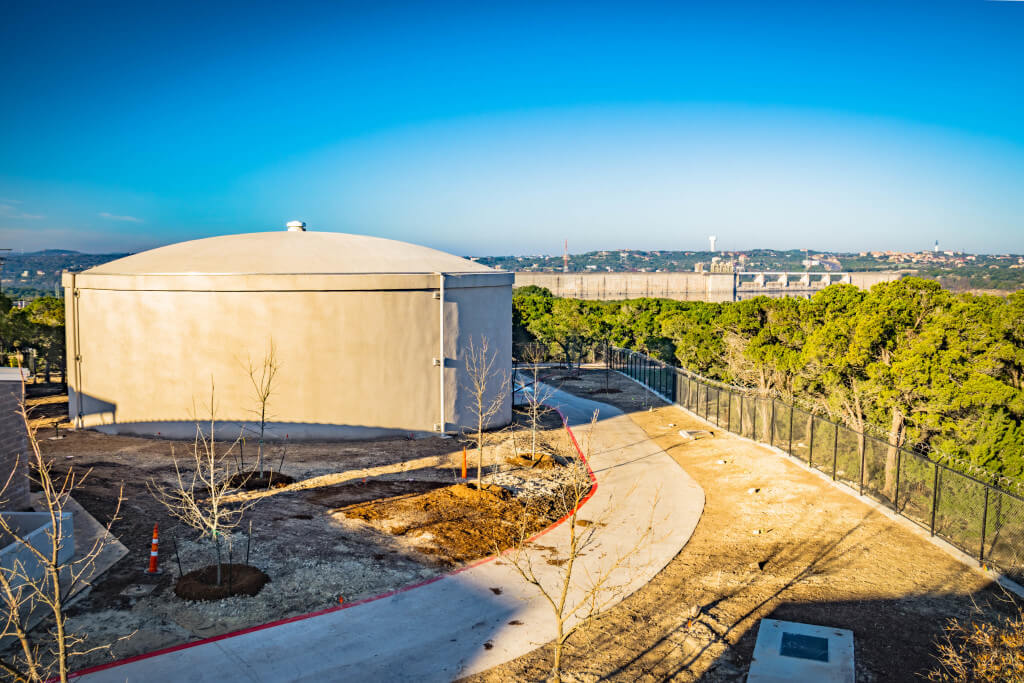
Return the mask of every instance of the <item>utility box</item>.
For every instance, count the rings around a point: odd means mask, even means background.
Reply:
[[[747,683],[777,683],[797,681],[813,681],[821,683],[855,683],[853,632],[846,629],[834,628],[769,619],[761,619],[753,656],[748,672]]]

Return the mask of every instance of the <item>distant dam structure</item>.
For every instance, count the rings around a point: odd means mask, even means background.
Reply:
[[[762,271],[719,273],[709,272],[673,272],[543,273],[518,271],[514,273],[514,288],[533,285],[549,289],[557,297],[602,300],[616,300],[649,297],[666,298],[685,301],[723,302],[746,300],[758,296],[780,297],[784,296],[809,297],[832,284],[851,284],[865,290],[876,284],[900,279],[900,273],[887,271],[863,272],[798,272]]]

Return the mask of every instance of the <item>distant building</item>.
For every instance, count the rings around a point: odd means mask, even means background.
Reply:
[[[734,263],[731,261],[720,260],[712,262],[710,269],[710,273],[734,273],[736,269]]]

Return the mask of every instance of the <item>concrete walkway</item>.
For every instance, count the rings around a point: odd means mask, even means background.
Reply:
[[[92,682],[176,680],[205,681],[270,681],[341,680],[382,681],[447,681],[493,667],[531,651],[555,638],[555,625],[551,609],[534,587],[527,585],[506,561],[491,559],[411,588],[338,609],[155,653],[84,673],[79,680]],[[655,528],[650,540],[614,573],[611,584],[617,586],[605,609],[645,584],[672,559],[690,538],[704,506],[703,490],[631,420],[615,408],[553,390],[549,403],[560,409],[582,445],[586,439],[592,413],[599,410],[599,421],[594,430],[590,463],[599,484],[580,512],[580,519],[600,521],[593,545],[577,560],[570,605],[588,585],[588,577],[601,573],[636,544],[637,535],[653,519]],[[531,559],[545,585],[556,585],[561,568],[546,561],[567,545],[568,529],[562,524],[549,530],[530,547]]]

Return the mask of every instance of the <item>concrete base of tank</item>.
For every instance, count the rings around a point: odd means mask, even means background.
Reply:
[[[286,441],[332,441],[367,440],[397,438],[423,438],[439,436],[440,432],[363,426],[302,423],[281,423],[275,422],[266,424],[264,439],[271,442]],[[126,435],[191,440],[196,438],[198,428],[208,437],[210,430],[209,421],[198,425],[194,422],[178,421],[117,423],[86,425],[84,428],[111,435]],[[218,440],[232,440],[241,435],[250,441],[259,438],[260,424],[219,419],[215,424],[214,434]]]

